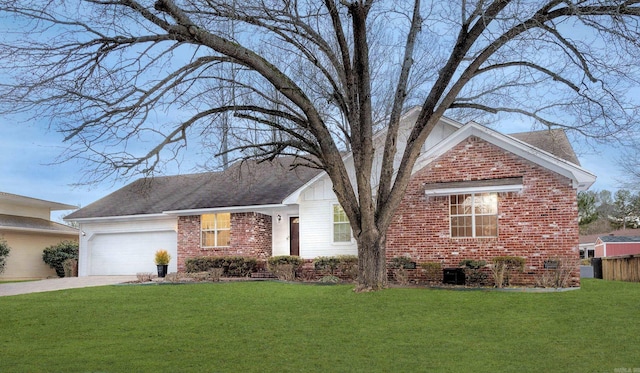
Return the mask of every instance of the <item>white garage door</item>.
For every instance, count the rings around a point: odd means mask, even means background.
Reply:
[[[177,267],[176,263],[177,253],[177,240],[175,231],[162,231],[160,232],[143,232],[125,233],[97,234],[89,241],[89,254],[90,262],[89,275],[134,275],[141,272],[147,272],[156,273],[157,269],[154,260],[155,252],[160,249],[166,249],[172,257],[169,267],[169,272],[175,272]]]

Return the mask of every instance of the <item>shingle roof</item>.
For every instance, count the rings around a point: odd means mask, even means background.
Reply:
[[[14,229],[22,230],[26,229],[27,230],[50,231],[53,233],[74,234],[78,234],[78,230],[69,226],[44,219],[11,215],[0,214],[0,230],[16,230]]]
[[[560,129],[552,129],[550,130],[545,130],[510,134],[510,136],[526,143],[534,147],[538,148],[579,166],[581,165],[572,147],[564,130]]]
[[[612,236],[640,236],[640,229],[634,229],[629,228],[625,229],[621,229],[605,233],[598,233],[586,235],[581,235],[579,240],[580,244],[593,244],[599,237]]]
[[[295,161],[295,157],[282,157],[270,162],[243,161],[236,163],[224,171],[140,179],[85,207],[67,216],[64,220],[69,220],[98,217],[127,216],[147,214],[158,214],[162,212],[209,208],[279,204],[290,194],[322,171],[302,166],[292,168]]]
[[[640,242],[640,236],[614,236],[606,235],[608,236],[603,236],[597,237],[603,242],[621,242],[619,243],[626,242]]]

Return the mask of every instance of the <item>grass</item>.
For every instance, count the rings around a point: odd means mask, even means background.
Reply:
[[[472,372],[516,371],[521,372],[607,372],[640,370],[640,284],[584,279],[582,290],[559,293],[514,293],[417,289],[390,289],[374,293],[354,294],[350,286],[316,286],[267,282],[222,283],[167,286],[107,286],[0,298],[0,371],[5,372],[155,372],[159,371],[270,372],[401,372],[409,371]]]

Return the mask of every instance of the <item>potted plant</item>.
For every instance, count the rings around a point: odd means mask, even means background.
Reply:
[[[168,271],[168,265],[171,258],[171,257],[167,251],[162,249],[155,252],[155,263],[157,266],[158,277],[165,277]]]

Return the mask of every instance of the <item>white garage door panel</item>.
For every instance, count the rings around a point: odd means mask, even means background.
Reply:
[[[97,234],[90,243],[90,275],[134,275],[141,272],[156,273],[156,267],[154,261],[155,252],[160,249],[166,249],[172,256],[169,271],[175,271],[177,247],[176,233],[172,231],[164,231],[160,232],[148,232],[105,234]]]

